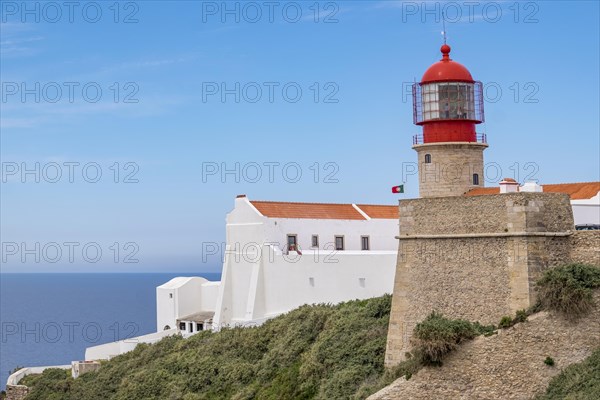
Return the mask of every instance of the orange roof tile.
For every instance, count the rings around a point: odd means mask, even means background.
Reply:
[[[597,195],[600,190],[600,182],[588,182],[584,183],[575,183],[561,184],[543,185],[543,190],[546,192],[554,192],[565,193],[569,194],[572,200],[589,199]]]
[[[350,204],[305,203],[282,202],[260,201],[251,201],[251,204],[263,215],[267,217],[286,218],[319,219],[365,220],[366,218]]]
[[[251,204],[263,215],[268,217],[283,218],[318,219],[367,220],[352,204],[311,203],[284,202],[262,201],[251,201]],[[363,213],[374,219],[398,219],[399,215],[399,210],[398,206],[392,205],[357,205]]]
[[[571,200],[589,199],[597,195],[600,190],[600,182],[584,182],[580,183],[550,184],[542,185],[544,192],[551,193],[564,193],[569,194]],[[474,196],[496,194],[500,193],[499,187],[491,187],[489,188],[475,188],[465,194],[468,196]]]
[[[465,196],[475,196],[486,195],[499,194],[500,192],[500,188],[498,187],[487,187],[483,188],[476,188],[471,190],[466,193],[465,192]]]
[[[374,219],[399,219],[399,205],[370,205],[356,204],[360,209],[370,217]]]

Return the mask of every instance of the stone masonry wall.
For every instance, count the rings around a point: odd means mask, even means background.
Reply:
[[[594,265],[600,266],[600,231],[577,231],[571,238],[572,247],[571,248],[571,256],[572,262]]]
[[[403,360],[409,348],[409,339],[415,325],[434,310],[454,318],[462,318],[487,324],[496,323],[505,315],[513,315],[517,310],[529,307],[535,300],[535,282],[545,269],[570,261],[570,246],[569,237],[573,232],[574,226],[569,197],[563,194],[547,193],[516,193],[484,196],[432,198],[406,200],[400,201],[400,240],[386,355],[386,366],[392,366]]]
[[[473,188],[482,187],[484,182],[484,173],[483,152],[488,145],[477,143],[431,143],[413,146],[418,154],[420,197],[459,196]],[[473,185],[473,174],[479,174],[479,185]],[[425,163],[425,154],[430,154],[431,163]]]
[[[460,196],[436,198],[409,199],[400,201],[400,221],[404,229],[400,231],[402,236],[414,235],[443,234],[501,233],[511,231],[520,231],[525,230],[527,222],[531,226],[534,220],[534,213],[540,211],[540,207],[555,211],[555,215],[544,215],[542,210],[541,220],[536,218],[535,224],[541,223],[546,226],[546,231],[552,231],[556,232],[572,230],[574,225],[570,203],[568,195],[556,193],[512,193],[510,194],[475,196]]]
[[[29,388],[27,386],[19,385],[7,385],[6,388],[6,400],[22,400],[26,397],[29,392]]]
[[[543,312],[530,316],[526,322],[499,331],[498,335],[487,337],[482,336],[461,345],[444,360],[442,367],[426,367],[413,376],[410,380],[400,379],[381,391],[371,396],[367,400],[393,400],[400,399],[423,400],[480,400],[499,399],[528,400],[545,391],[551,379],[567,366],[583,361],[600,345],[600,294],[598,290],[595,294],[596,308],[592,313],[575,322],[568,321],[561,316]],[[551,367],[544,364],[545,357],[553,357],[556,366]]]

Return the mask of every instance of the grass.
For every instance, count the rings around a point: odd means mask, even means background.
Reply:
[[[558,375],[552,379],[545,393],[536,397],[536,400],[589,400],[599,398],[600,390],[600,346],[592,354],[592,355],[580,363],[571,365],[566,368]]]
[[[600,268],[594,266],[578,264],[571,264],[558,267],[546,271],[542,278],[537,282],[538,300],[542,308],[558,312],[569,319],[575,319],[585,314],[594,306],[593,297],[593,289],[600,287]]]
[[[446,355],[457,348],[459,344],[466,340],[470,340],[479,335],[483,334],[488,335],[495,330],[495,326],[483,326],[478,323],[474,323],[460,319],[450,319],[446,318],[440,313],[432,312],[425,320],[416,325],[411,340],[414,349],[413,353],[418,356],[423,364],[430,365],[430,364],[439,365]]]

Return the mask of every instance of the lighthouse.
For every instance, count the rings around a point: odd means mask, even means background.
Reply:
[[[462,195],[472,189],[484,186],[484,171],[483,152],[488,146],[485,134],[477,133],[476,126],[484,121],[483,95],[481,82],[473,80],[472,75],[466,67],[450,58],[451,47],[445,44],[441,47],[442,59],[429,67],[424,74],[420,82],[413,85],[413,112],[414,124],[422,126],[422,133],[413,136],[413,148],[418,154],[420,197],[441,197]]]

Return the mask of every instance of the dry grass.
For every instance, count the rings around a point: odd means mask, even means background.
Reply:
[[[578,264],[570,264],[563,266],[554,268],[547,271],[537,284],[538,294],[538,299],[542,308],[558,312],[570,319],[575,319],[590,311],[594,305],[592,289],[600,287],[600,268],[594,266]]]

